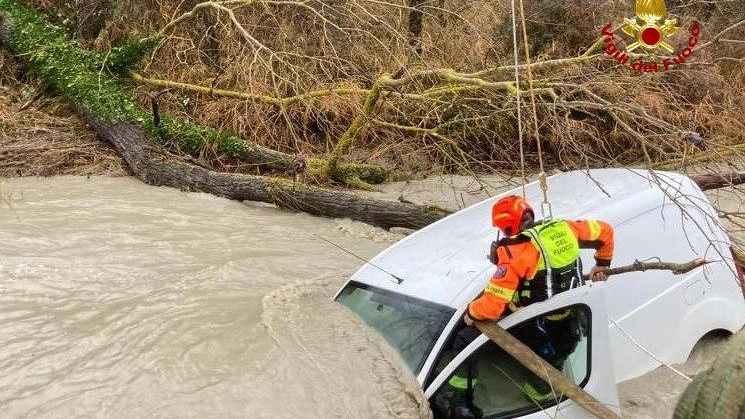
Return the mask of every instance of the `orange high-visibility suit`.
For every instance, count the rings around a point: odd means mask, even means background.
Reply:
[[[526,233],[522,232],[514,236],[502,238],[497,244],[495,259],[497,267],[489,282],[481,295],[468,305],[468,315],[475,320],[497,320],[508,310],[508,314],[531,302],[541,301],[547,297],[533,294],[532,300],[523,297],[530,296],[531,282],[535,278],[545,274],[545,269],[538,270],[539,266],[544,265],[540,250]],[[606,222],[598,220],[580,220],[576,221],[565,221],[576,238],[580,248],[591,248],[596,250],[595,259],[597,266],[609,266],[613,256],[614,246],[613,228]]]

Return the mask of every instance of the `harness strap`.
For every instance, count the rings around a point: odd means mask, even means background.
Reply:
[[[553,283],[553,268],[552,268],[548,253],[541,239],[539,232],[534,227],[524,231],[532,237],[533,241],[537,246],[543,259],[543,264],[546,271],[546,284],[547,298],[551,298],[554,294]],[[582,280],[582,270],[581,257],[578,255],[574,261],[575,271],[570,282],[568,289],[572,289],[576,286],[580,286],[584,284]],[[549,220],[550,223],[557,220]]]
[[[544,266],[546,270],[546,278],[547,298],[551,298],[553,295],[552,267],[549,261],[547,253],[543,245],[540,240],[539,234],[532,228],[525,231],[532,236],[537,244],[544,261]]]

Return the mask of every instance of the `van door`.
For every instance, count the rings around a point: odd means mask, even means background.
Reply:
[[[442,353],[437,366],[445,365],[425,391],[436,419],[448,419],[453,417],[514,418],[596,418],[574,402],[552,391],[548,384],[524,367],[485,336],[481,335],[458,354]],[[544,302],[534,304],[500,321],[501,325],[575,382],[614,411],[620,412],[609,342],[607,324],[601,285],[595,284],[568,291]]]

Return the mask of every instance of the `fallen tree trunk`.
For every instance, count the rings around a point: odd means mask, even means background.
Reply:
[[[296,160],[294,156],[250,144],[236,137],[210,128],[194,126],[165,118],[159,124],[155,124],[151,115],[129,95],[122,91],[118,79],[109,73],[105,57],[82,48],[62,31],[52,26],[41,17],[19,6],[13,0],[0,0],[0,41],[6,44],[50,85],[85,114],[90,123],[99,128],[99,134],[113,143],[118,140],[114,134],[121,126],[140,130],[135,137],[144,144],[148,138],[176,142],[182,149],[194,153],[206,144],[214,146],[218,153],[236,157],[245,162],[276,172],[291,172]],[[236,199],[253,199],[322,215],[345,216],[383,226],[403,226],[416,229],[447,214],[444,210],[381,201],[372,206],[372,200],[316,188],[297,186],[286,180],[256,176],[237,177],[167,159],[154,147],[137,158],[138,162],[152,162],[147,164],[134,164],[133,155],[126,159],[137,176],[149,183],[179,187],[188,190],[200,190]],[[370,165],[328,164],[323,159],[309,159],[307,166],[311,173],[324,177],[330,173],[338,180],[353,184],[358,180],[370,183],[381,183],[385,178],[385,173]],[[183,170],[184,180],[165,169],[176,171],[176,166]],[[449,78],[447,71],[433,71],[440,77]],[[134,145],[136,141],[122,142],[117,148]],[[163,170],[157,170],[153,165],[156,161],[164,166]],[[339,152],[331,157],[331,163],[336,163]],[[728,185],[738,180],[731,176]],[[392,86],[403,83],[398,79]],[[382,219],[387,216],[393,217],[387,221]]]
[[[125,72],[156,42],[158,38],[145,38],[119,48],[105,57],[83,48],[66,33],[50,24],[41,16],[29,11],[10,0],[0,0],[0,42],[8,46],[17,56],[22,58],[28,67],[39,74],[45,83],[75,105],[83,108],[100,120],[138,122],[153,139],[165,144],[175,144],[182,150],[196,157],[202,149],[209,148],[221,156],[234,158],[266,172],[290,173],[294,171],[296,156],[263,147],[222,131],[164,117],[159,123],[155,123],[154,117],[131,96],[121,89],[120,80],[109,71]],[[349,184],[359,180],[369,184],[379,184],[386,180],[387,172],[379,166],[367,164],[339,163],[332,173],[328,172],[326,159],[309,158],[306,165],[309,174],[323,180],[328,178]]]
[[[346,217],[386,228],[392,227],[421,228],[447,215],[448,211],[435,207],[420,206],[410,203],[385,201],[358,196],[352,193],[333,191],[295,183],[286,179],[211,171],[202,167],[172,159],[160,152],[159,147],[148,140],[142,127],[136,123],[126,122],[109,123],[94,116],[87,110],[78,106],[78,111],[101,137],[112,144],[126,160],[133,173],[143,182],[153,185],[173,187],[188,191],[200,191],[232,199],[268,202],[283,208],[298,210],[317,215],[333,217]]]
[[[704,174],[690,175],[689,177],[704,191],[713,189],[717,189],[741,184],[745,183],[745,173],[741,172],[730,172],[732,173],[710,174]]]
[[[735,261],[741,268],[745,269],[745,252],[740,250],[733,246],[732,245],[731,250],[735,259]]]
[[[620,417],[599,401],[565,376],[549,363],[535,353],[531,349],[494,322],[486,322],[478,321],[474,323],[479,330],[527,368],[548,383],[558,398],[564,396],[568,397],[589,412],[602,419],[620,419]]]

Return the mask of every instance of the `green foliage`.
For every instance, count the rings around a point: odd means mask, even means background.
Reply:
[[[40,75],[43,80],[71,102],[85,107],[96,116],[109,121],[124,120],[144,122],[148,119],[147,114],[132,97],[122,92],[118,80],[105,70],[104,61],[100,55],[83,48],[62,29],[53,25],[44,18],[23,8],[8,0],[0,0],[0,11],[10,19],[14,24],[11,36],[16,54],[23,57],[29,68]]]
[[[147,37],[129,41],[118,47],[112,48],[108,57],[106,64],[107,69],[120,76],[126,76],[130,70],[134,68],[143,58],[149,52],[160,42],[161,38],[159,35],[152,35]]]
[[[745,417],[745,367],[745,332],[740,332],[731,338],[722,352],[718,355],[713,364],[708,370],[699,374],[687,388],[680,398],[676,406],[673,419],[737,418]]]
[[[106,60],[101,55],[83,48],[62,29],[53,25],[43,17],[31,12],[9,0],[0,0],[0,12],[15,23],[12,34],[16,54],[23,57],[29,68],[39,74],[44,81],[71,102],[85,108],[97,117],[110,122],[121,121],[136,121],[142,124],[148,134],[167,143],[176,144],[188,153],[197,154],[204,146],[213,146],[218,154],[236,157],[249,151],[252,147],[239,137],[211,128],[164,118],[158,127],[154,127],[151,115],[132,97],[122,90],[118,76],[122,76],[159,42],[160,36],[151,36],[129,42],[111,51]]]
[[[239,157],[251,150],[250,144],[238,137],[219,130],[194,124],[182,122],[169,118],[164,118],[157,128],[149,124],[149,134],[159,137],[167,144],[177,144],[182,150],[191,154],[196,154],[202,149],[207,146],[214,146],[216,154],[232,157]]]

